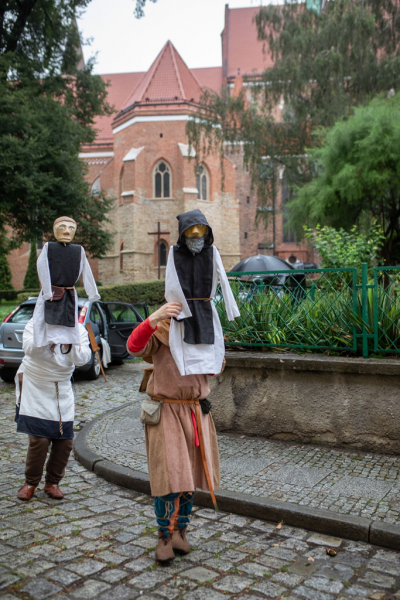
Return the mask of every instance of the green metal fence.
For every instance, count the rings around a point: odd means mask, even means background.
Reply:
[[[221,321],[227,346],[289,348],[304,351],[329,351],[337,353],[361,354],[365,357],[387,353],[400,353],[400,267],[373,268],[370,272],[364,263],[360,271],[354,268],[277,271],[267,272],[227,273],[240,311],[240,317],[231,322],[227,320],[223,298],[219,289],[214,299]]]

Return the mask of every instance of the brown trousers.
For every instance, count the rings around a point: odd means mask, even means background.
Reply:
[[[26,481],[29,486],[37,486],[41,480],[49,447],[51,442],[50,455],[46,465],[46,475],[45,477],[46,483],[58,485],[65,474],[65,470],[73,445],[73,439],[50,439],[29,435],[29,444],[26,461],[25,474]]]

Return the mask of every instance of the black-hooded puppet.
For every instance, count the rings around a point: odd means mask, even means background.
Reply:
[[[179,224],[179,236],[177,245],[173,246],[175,267],[181,287],[192,315],[191,317],[184,319],[184,342],[188,344],[214,344],[214,333],[212,309],[210,296],[212,291],[214,254],[213,245],[214,239],[212,230],[205,216],[198,208],[177,216]],[[183,232],[195,225],[207,225],[203,249],[197,254],[190,250],[187,244],[187,239]]]

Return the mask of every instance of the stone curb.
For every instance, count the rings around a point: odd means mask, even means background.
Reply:
[[[267,497],[258,497],[225,490],[221,490],[215,493],[219,509],[225,512],[276,522],[282,521],[287,525],[303,528],[320,533],[373,544],[392,549],[400,550],[400,526],[350,515],[343,515],[330,511],[273,500]],[[117,411],[130,404],[130,402],[106,412],[92,420],[79,432],[74,442],[74,451],[76,459],[87,469],[106,480],[120,486],[150,495],[150,485],[148,475],[116,464],[105,459],[91,450],[86,444],[86,439],[92,428],[96,423],[107,415]],[[207,508],[213,508],[210,496],[207,492],[197,491],[195,497],[195,505]]]

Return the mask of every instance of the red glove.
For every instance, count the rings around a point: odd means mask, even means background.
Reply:
[[[141,351],[145,347],[147,343],[150,339],[152,334],[157,330],[157,326],[154,330],[150,324],[148,317],[144,322],[140,323],[133,331],[128,339],[127,344],[127,348],[129,352],[134,353]]]

